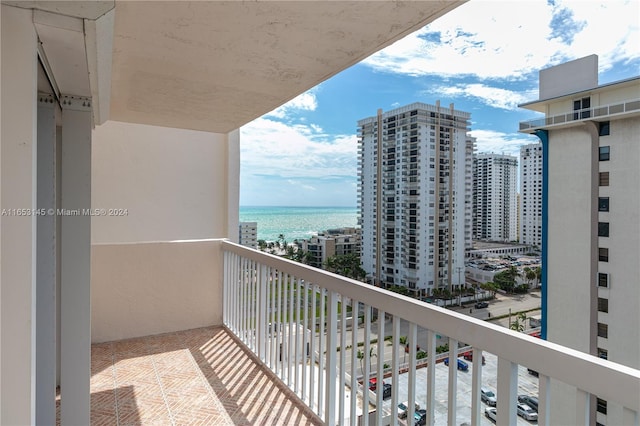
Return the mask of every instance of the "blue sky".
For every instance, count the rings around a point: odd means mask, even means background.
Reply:
[[[574,1],[493,1],[471,0],[427,26],[295,98],[281,107],[241,128],[241,159],[240,206],[356,206],[357,138],[357,120],[375,115],[379,107],[385,111],[417,101],[433,104],[439,99],[444,106],[454,102],[456,109],[471,112],[471,135],[477,137],[477,151],[518,155],[520,145],[538,141],[535,137],[517,133],[518,123],[536,117],[535,113],[517,108],[517,104],[538,99],[538,70],[592,54],[599,55],[599,84],[640,75],[640,0]]]

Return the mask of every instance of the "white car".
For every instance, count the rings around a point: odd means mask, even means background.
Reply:
[[[402,418],[406,418],[408,414],[408,401],[404,401],[398,405],[398,410],[397,408],[398,413],[398,417],[402,419]],[[420,409],[420,405],[416,402],[415,405],[414,413],[418,411]]]
[[[487,407],[485,410],[485,416],[489,419],[495,423],[497,420],[497,409],[494,407]]]
[[[496,396],[494,392],[485,387],[481,388],[481,400],[490,406],[495,407],[497,402]]]
[[[529,421],[536,421],[538,418],[538,413],[530,407],[527,405],[522,403],[518,403],[517,406],[517,414],[525,419]]]

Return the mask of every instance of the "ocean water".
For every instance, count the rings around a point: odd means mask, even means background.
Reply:
[[[284,234],[286,241],[291,242],[295,239],[305,239],[324,230],[345,227],[355,227],[357,223],[357,207],[351,207],[246,207],[241,206],[239,212],[239,221],[258,222],[257,230],[258,238],[268,241],[276,241],[280,234]]]

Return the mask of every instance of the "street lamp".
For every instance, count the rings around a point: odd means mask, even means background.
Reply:
[[[461,277],[460,275],[463,269],[463,267],[457,266],[456,269],[458,273],[459,283],[458,293],[459,295],[459,306],[461,306],[461,301],[462,283]],[[465,286],[466,288],[466,285]]]

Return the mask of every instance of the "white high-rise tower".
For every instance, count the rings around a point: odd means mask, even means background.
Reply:
[[[386,287],[395,285],[406,287],[417,295],[431,295],[435,289],[450,289],[464,282],[464,249],[471,244],[470,176],[474,139],[467,136],[470,113],[455,110],[452,105],[448,108],[420,103],[415,103],[384,113],[379,109],[377,116],[359,120],[359,183],[358,192],[362,233],[362,262],[373,283]]]

